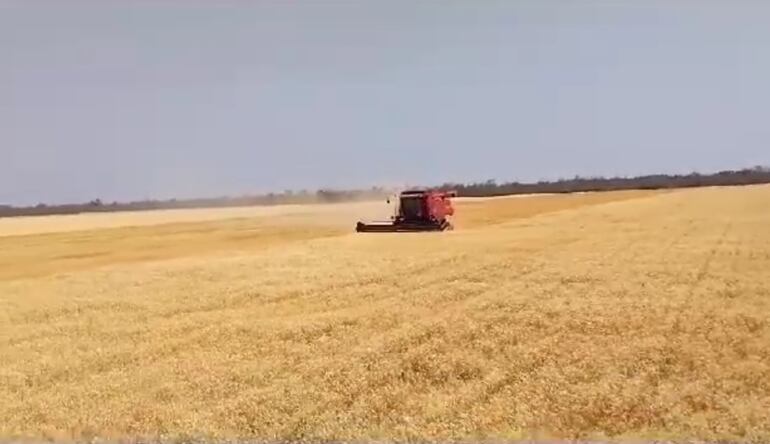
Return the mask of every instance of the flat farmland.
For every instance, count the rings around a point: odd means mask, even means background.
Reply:
[[[458,200],[457,230],[445,233],[353,234],[356,219],[388,215],[383,203],[370,203],[57,216],[0,220],[0,436],[31,439],[158,438],[358,440],[676,439],[770,442],[770,186],[709,188],[664,192],[629,192]]]

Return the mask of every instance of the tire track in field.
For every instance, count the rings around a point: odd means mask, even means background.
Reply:
[[[703,260],[699,267],[694,280],[689,287],[685,301],[685,305],[689,306],[695,291],[699,288],[709,272],[712,262],[724,244],[725,239],[732,228],[732,221],[727,221],[717,240]]]

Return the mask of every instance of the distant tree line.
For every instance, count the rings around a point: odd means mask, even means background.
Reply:
[[[438,188],[456,190],[459,196],[472,197],[485,197],[522,194],[555,193],[587,192],[602,191],[633,190],[637,189],[646,190],[714,186],[732,186],[770,183],[770,167],[762,167],[758,166],[750,169],[726,170],[711,174],[705,174],[693,173],[685,175],[672,175],[662,174],[631,177],[575,177],[571,179],[562,179],[554,181],[541,181],[533,183],[508,182],[499,184],[492,179],[481,183],[459,184],[447,183]]]
[[[770,183],[770,167],[759,167],[722,171],[711,174],[672,175],[662,174],[631,177],[577,177],[552,181],[541,181],[533,183],[508,182],[499,184],[493,180],[477,183],[462,184],[448,183],[436,188],[456,190],[460,197],[485,197],[522,194],[584,192],[642,189],[646,190],[711,186],[746,185]],[[0,205],[0,217],[66,214],[93,212],[140,211],[144,210],[231,207],[288,204],[329,203],[369,200],[387,197],[392,192],[384,188],[374,187],[367,190],[332,190],[324,189],[313,192],[305,191],[288,191],[251,196],[188,199],[148,200],[124,203],[105,203],[99,198],[86,203],[57,205],[38,204],[34,206],[22,207]]]

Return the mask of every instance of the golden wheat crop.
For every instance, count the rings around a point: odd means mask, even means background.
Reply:
[[[311,206],[273,213],[199,211],[202,216],[125,222],[71,220],[62,227],[60,218],[36,218],[34,228],[18,221],[0,226],[0,438],[164,437],[363,440],[377,439],[655,438],[770,441],[770,187],[700,189],[662,193],[615,193],[461,201],[454,232],[411,234],[351,234],[357,212],[371,214],[373,205]]]

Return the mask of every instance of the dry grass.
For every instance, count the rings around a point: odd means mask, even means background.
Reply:
[[[689,190],[662,194],[558,196],[462,202],[456,232],[412,235],[358,235],[349,233],[353,221],[313,207],[289,214],[177,222],[137,227],[6,235],[0,243],[0,437],[172,436],[346,439],[436,439],[549,437],[684,438],[769,441],[770,433],[770,187],[749,187]],[[311,224],[304,213],[326,214]]]

